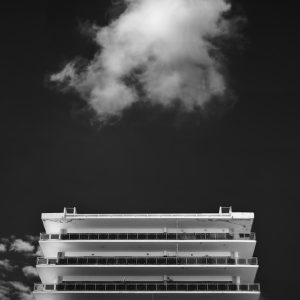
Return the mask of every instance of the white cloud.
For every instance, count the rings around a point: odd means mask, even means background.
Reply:
[[[4,244],[0,244],[0,253],[2,253],[6,252],[7,248],[6,250],[6,245]]]
[[[10,251],[13,251],[23,253],[27,253],[34,252],[35,248],[34,245],[33,245],[30,243],[21,239],[16,239],[11,245],[10,247]]]
[[[18,295],[20,300],[35,300],[35,298],[33,294],[31,293],[19,293],[19,295]]]
[[[0,289],[0,299],[3,300],[11,300],[9,297],[4,294],[3,295]]]
[[[3,255],[7,258],[0,260],[0,300],[9,300],[13,299],[24,300],[35,300],[31,292],[31,288],[28,284],[28,282],[34,283],[32,281],[37,277],[37,273],[35,267],[29,265],[33,262],[33,257],[37,255],[37,243],[38,237],[34,236],[26,236],[24,240],[22,239],[17,239],[14,235],[9,238],[1,238],[0,240],[2,243],[0,245],[4,245],[6,250]],[[12,280],[22,271],[24,275],[24,282]],[[17,252],[17,255],[12,252]]]
[[[9,282],[12,287],[11,292],[12,295],[21,300],[33,300],[34,298],[33,293],[32,295],[30,287],[21,282],[17,281],[13,281]]]
[[[52,75],[51,78],[51,80],[56,81],[60,81],[65,80],[69,78],[74,78],[76,76],[74,67],[74,63],[70,63],[65,66],[65,67],[60,73]]]
[[[101,121],[105,121],[111,117],[121,115],[124,110],[138,101],[145,101],[168,108],[179,102],[184,111],[189,112],[204,106],[213,96],[222,96],[226,90],[226,81],[221,71],[222,67],[220,61],[215,54],[217,50],[211,40],[229,34],[229,23],[225,20],[224,15],[231,7],[228,1],[224,0],[125,0],[127,8],[123,14],[106,27],[95,29],[95,41],[101,50],[97,53],[92,61],[84,69],[75,62],[68,63],[60,73],[51,76],[52,81],[63,83],[68,87],[78,92],[97,113]]]
[[[28,300],[33,300],[34,298],[31,292],[31,291],[30,287],[21,282],[17,281],[0,281],[0,299],[3,300],[11,299]]]
[[[39,236],[26,235],[26,240],[27,240],[33,243],[36,242],[40,241],[39,240]]]
[[[39,246],[35,254],[35,256],[39,257],[44,255],[43,254],[41,247]]]
[[[3,300],[10,300],[9,293],[10,295],[10,289],[7,283],[8,282],[2,281],[0,279],[0,299]]]
[[[32,290],[29,289],[31,288],[27,286],[23,283],[18,281],[11,281],[10,283],[13,287],[16,290],[20,292],[27,293],[28,293]]]
[[[10,260],[6,259],[2,260],[0,260],[0,270],[4,271],[11,272],[13,271],[15,267],[11,264]]]
[[[36,268],[32,266],[26,266],[22,268],[23,273],[25,276],[25,277],[29,278],[33,278],[38,277],[38,273]]]

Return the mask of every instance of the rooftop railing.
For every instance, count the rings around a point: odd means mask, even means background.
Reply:
[[[175,292],[193,292],[197,291],[202,292],[259,292],[260,288],[259,284],[244,284],[238,285],[230,283],[224,283],[220,282],[214,283],[192,282],[68,282],[54,285],[40,284],[34,284],[34,291],[41,291],[39,292],[48,291],[85,291],[89,292],[93,291],[108,292]]]
[[[256,238],[255,233],[240,233],[235,235],[228,233],[78,233],[56,234],[47,234],[43,233],[39,236],[41,240],[231,240],[235,239],[240,240],[255,240]]]
[[[69,257],[54,259],[42,258],[38,258],[37,263],[39,265],[43,264],[50,265],[52,264],[57,265],[258,265],[258,261],[257,258],[248,258],[250,259],[242,258],[220,257],[152,257],[147,257]]]
[[[64,215],[67,216],[73,216],[77,215],[77,211],[76,207],[65,207],[63,210]],[[230,206],[228,207],[219,207],[219,215],[231,215],[232,213],[232,207]],[[118,214],[118,216],[135,216],[133,217],[140,216],[147,216],[145,217],[152,216],[156,216],[166,215],[164,214],[149,214],[145,213],[143,214]],[[166,214],[169,216],[200,216],[204,214],[194,213],[190,213],[188,214]],[[88,216],[95,216],[95,217],[99,216],[103,216],[103,214],[88,214]],[[208,215],[212,215],[211,213],[209,214],[205,214]]]

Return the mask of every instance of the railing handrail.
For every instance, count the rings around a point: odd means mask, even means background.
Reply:
[[[255,240],[256,238],[255,233],[238,233],[234,234],[228,233],[74,233],[56,234],[52,234],[40,233],[40,240],[104,240]]]
[[[110,292],[115,291],[125,291],[132,292],[137,291],[141,292],[154,291],[162,292],[175,291],[180,291],[193,292],[198,291],[202,292],[209,291],[209,292],[216,291],[216,292],[220,291],[224,292],[225,291],[232,292],[236,291],[253,292],[260,292],[260,285],[255,283],[256,284],[243,284],[237,285],[232,283],[216,282],[211,282],[207,283],[203,282],[65,282],[60,284],[53,284],[49,285],[40,283],[34,285],[34,291],[102,291],[106,291]]]
[[[76,257],[52,258],[45,258],[41,257],[37,258],[37,264],[39,265],[43,264],[47,265],[51,264],[60,265],[258,265],[258,260],[256,257],[248,258],[217,257],[209,256],[188,256],[190,257],[182,256],[125,256],[119,257],[97,256],[84,256],[80,257]]]

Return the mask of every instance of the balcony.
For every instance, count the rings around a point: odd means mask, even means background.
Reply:
[[[37,265],[258,265],[257,258],[253,258],[247,259],[243,258],[219,257],[152,257],[147,257],[68,257],[55,259],[41,258],[37,258]]]
[[[244,284],[238,285],[230,283],[218,282],[211,283],[195,282],[66,282],[59,284],[34,284],[34,291],[42,292],[43,291],[67,291],[72,292],[76,291],[80,292],[85,291],[89,292],[93,291],[110,292],[185,292],[235,292],[239,291],[246,292],[259,292],[260,288],[259,284]]]
[[[47,234],[43,233],[39,235],[41,241],[54,240],[256,240],[255,233],[242,233],[235,235],[228,233],[79,233],[57,234]]]
[[[41,238],[39,242],[45,257],[57,257],[58,252],[63,252],[68,256],[80,256],[78,252],[85,252],[87,257],[93,253],[98,256],[108,256],[108,253],[121,252],[128,256],[130,252],[143,252],[145,256],[147,252],[161,252],[165,251],[173,253],[178,251],[183,252],[222,252],[229,256],[231,252],[238,252],[241,257],[248,258],[252,257],[256,243],[255,233],[237,233],[233,235],[229,233],[69,233],[67,234],[41,234]]]

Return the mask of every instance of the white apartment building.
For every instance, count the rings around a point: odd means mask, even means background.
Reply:
[[[44,257],[38,258],[37,269],[42,283],[34,284],[34,295],[37,300],[74,300],[97,299],[110,300],[114,299],[127,300],[169,300],[197,299],[202,300],[258,300],[260,293],[259,284],[254,283],[258,265],[257,259],[253,257],[256,241],[255,234],[251,232],[254,217],[254,213],[236,213],[230,208],[220,208],[218,213],[202,214],[78,214],[75,208],[65,208],[63,213],[43,213],[42,218],[45,229],[40,238],[40,244]]]

